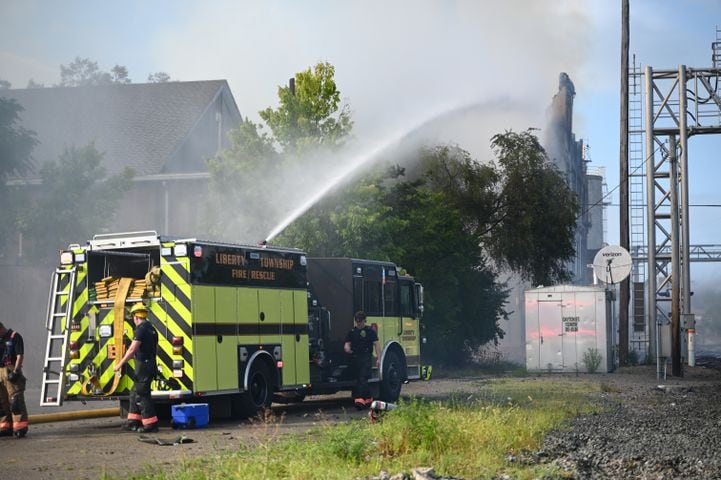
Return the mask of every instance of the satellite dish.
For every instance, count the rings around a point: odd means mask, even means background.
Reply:
[[[620,246],[610,245],[603,248],[594,256],[593,267],[595,277],[607,284],[613,284],[621,282],[629,276],[632,266],[632,260],[628,251]]]

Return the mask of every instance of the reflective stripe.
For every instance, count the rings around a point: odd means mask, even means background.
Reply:
[[[137,413],[128,413],[127,419],[129,420],[138,421],[142,419],[142,418],[141,414]]]
[[[29,424],[27,420],[25,421],[21,421],[15,422],[13,423],[13,427],[15,431],[25,428],[27,428]]]
[[[13,425],[9,422],[1,422],[0,425],[0,430],[7,430],[11,428],[12,426]]]
[[[158,422],[158,417],[156,416],[154,416],[146,419],[142,419],[142,423],[143,425],[147,425],[154,424]]]

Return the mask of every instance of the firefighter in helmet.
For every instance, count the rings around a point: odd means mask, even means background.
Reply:
[[[130,358],[134,356],[135,362],[135,380],[129,396],[129,410],[126,424],[122,425],[124,431],[136,431],[140,433],[158,432],[158,419],[151,396],[151,383],[157,373],[156,353],[158,341],[157,332],[147,319],[149,309],[141,302],[133,305],[130,311],[135,327],[132,343],[122,358],[114,367],[115,373],[120,372],[123,365],[128,362]]]
[[[28,415],[24,398],[24,393],[26,385],[26,379],[22,372],[22,368],[24,357],[24,344],[22,336],[15,331],[6,327],[0,322],[0,436],[14,436],[18,438],[24,438],[28,431]]]
[[[380,362],[379,340],[376,332],[373,328],[366,326],[366,315],[364,311],[359,311],[354,315],[355,327],[347,334],[344,346],[344,351],[352,356],[351,362],[351,366],[357,377],[356,384],[353,389],[352,394],[356,408],[361,409],[370,407],[373,400],[368,384],[368,380],[371,376],[372,364],[372,353],[375,352],[376,358],[376,366],[379,366]]]

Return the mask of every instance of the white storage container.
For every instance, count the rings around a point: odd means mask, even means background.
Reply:
[[[588,363],[584,361],[584,355],[600,354],[600,363],[597,368],[596,372],[611,372],[615,365],[615,347],[611,297],[614,292],[600,286],[588,286],[560,285],[529,290],[525,291],[526,367],[528,371],[565,372],[586,372]]]

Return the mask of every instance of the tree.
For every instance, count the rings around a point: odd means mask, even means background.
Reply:
[[[18,125],[23,107],[13,99],[0,97],[0,159],[0,181],[2,186],[10,176],[21,176],[32,171],[32,160],[31,156],[33,148],[38,143],[34,132]]]
[[[475,238],[498,266],[504,267],[537,284],[551,284],[569,279],[567,264],[574,256],[574,235],[579,208],[577,198],[560,172],[550,163],[536,136],[529,131],[518,133],[510,131],[493,136],[491,144],[497,163],[481,164],[472,159],[468,153],[457,147],[440,146],[422,150],[419,165],[433,187],[445,193],[464,215],[464,231]]]
[[[10,89],[12,85],[9,81],[2,79],[0,79],[0,90],[5,90]]]
[[[499,324],[507,315],[504,306],[508,294],[505,285],[498,281],[498,268],[505,267],[534,279],[562,278],[566,272],[564,263],[573,253],[573,233],[577,203],[561,175],[548,164],[543,150],[533,134],[508,132],[495,136],[492,144],[498,163],[480,164],[459,147],[439,146],[422,150],[411,173],[389,162],[352,181],[335,187],[286,228],[274,242],[304,249],[314,256],[343,256],[391,260],[409,269],[427,286],[426,321],[434,342],[427,348],[440,360],[456,364],[465,360],[469,351],[490,341],[496,341],[505,334]],[[215,206],[211,211],[234,212],[216,222],[225,232],[251,228],[247,216],[267,222],[278,212],[276,197],[292,197],[303,182],[288,182],[301,174],[299,157],[304,152],[334,151],[350,133],[352,123],[347,105],[339,109],[340,94],[333,79],[334,69],[327,63],[297,74],[295,96],[289,87],[278,88],[280,107],[259,112],[272,134],[264,134],[260,125],[247,121],[230,134],[231,146],[209,162]],[[314,178],[309,182],[319,191],[320,179]],[[293,205],[301,204],[307,199],[299,198]]]
[[[564,177],[548,160],[545,152],[538,140],[530,131],[520,133],[510,132],[493,136],[491,144],[500,166],[502,186],[498,203],[497,225],[488,239],[487,245],[495,260],[537,285],[547,285],[567,280],[570,276],[567,265],[575,254],[574,237],[579,209],[577,197],[568,185]]]
[[[128,77],[128,72],[125,66],[116,65],[111,69],[110,76],[110,83],[119,84],[128,84],[132,82]]]
[[[325,166],[315,165],[317,171],[328,172],[337,162],[337,157],[329,155],[328,151],[340,145],[353,126],[347,106],[340,108],[340,93],[333,78],[334,68],[328,63],[319,63],[315,67],[296,74],[295,96],[288,87],[278,87],[280,105],[277,109],[267,108],[259,113],[271,131],[265,133],[262,126],[246,120],[228,135],[231,146],[208,162],[211,175],[210,212],[222,212],[218,215],[208,215],[209,230],[237,239],[260,240],[286,212],[284,207],[302,201],[300,193],[313,186],[308,184],[307,165],[299,160],[299,155],[313,150],[314,162]],[[282,201],[268,202],[268,196],[280,191],[284,192]],[[224,213],[230,208],[237,214],[230,221]],[[311,181],[321,182],[320,175]]]
[[[27,89],[40,88],[45,88],[45,86],[44,84],[35,82],[31,77],[28,82],[26,87]]]
[[[149,74],[147,80],[150,83],[165,83],[171,81],[170,77],[167,73],[163,72],[154,72],[156,73]]]
[[[311,255],[374,258],[398,262],[416,275],[426,286],[426,322],[431,343],[426,350],[438,361],[459,364],[466,360],[468,352],[490,341],[496,341],[505,335],[500,323],[505,317],[506,286],[498,280],[499,268],[505,267],[535,280],[563,277],[566,262],[573,253],[573,234],[577,209],[575,198],[562,177],[545,159],[545,153],[532,134],[507,132],[493,138],[498,163],[481,164],[472,159],[469,153],[456,146],[437,146],[419,151],[417,166],[407,179],[402,168],[377,170],[358,181],[332,193],[286,229],[277,242],[306,249]],[[529,249],[518,252],[513,247]]]
[[[117,84],[127,84],[132,82],[128,77],[128,72],[126,67],[118,65],[114,66],[111,72],[104,72],[99,69],[98,63],[89,59],[77,57],[68,66],[60,65],[61,75],[61,80],[59,86],[66,87],[91,86]]]
[[[341,145],[352,129],[352,123],[349,106],[340,104],[340,93],[334,80],[335,68],[327,62],[316,64],[314,68],[297,73],[295,77],[295,92],[288,86],[278,86],[279,107],[275,110],[269,107],[259,113],[270,129],[275,140],[286,154],[300,154],[316,146],[336,147]]]
[[[14,232],[15,215],[18,204],[15,200],[13,188],[7,186],[7,180],[13,177],[20,177],[25,174],[32,171],[32,152],[37,142],[35,133],[18,125],[23,107],[13,99],[7,99],[0,96],[0,160],[0,201],[4,207],[0,211],[0,253],[7,248],[9,238]]]
[[[57,250],[84,238],[91,238],[92,234],[102,230],[110,225],[120,200],[131,187],[134,174],[132,169],[127,168],[120,173],[107,178],[102,163],[103,154],[92,144],[80,148],[73,146],[66,148],[56,161],[47,162],[40,170],[41,186],[40,191],[21,193],[24,197],[18,221],[18,229],[23,233],[29,257],[40,263],[52,263],[57,261],[56,254]]]
[[[270,229],[275,217],[273,210],[275,204],[267,201],[268,195],[280,191],[281,185],[272,185],[282,159],[275,150],[272,139],[256,124],[246,119],[235,129],[228,132],[230,146],[208,161],[208,167],[211,177],[209,200],[209,214],[206,219],[208,231],[219,238],[234,239],[243,238],[246,242],[254,238],[258,239]],[[230,217],[222,213],[231,210],[236,214]],[[241,232],[246,233],[246,237],[241,236]]]
[[[385,166],[377,168],[357,182],[331,194],[285,230],[275,242],[304,249],[312,256],[345,256],[393,261],[412,272],[427,287],[425,321],[428,337],[432,339],[426,350],[435,360],[456,365],[465,362],[468,349],[502,337],[503,333],[499,323],[506,315],[504,308],[507,293],[473,235],[464,233],[466,220],[463,211],[425,177],[406,181],[403,169]]]

